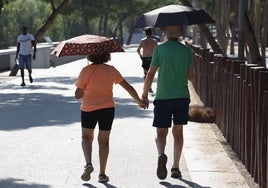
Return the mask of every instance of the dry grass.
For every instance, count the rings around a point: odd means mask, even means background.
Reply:
[[[213,109],[208,107],[196,106],[190,106],[189,111],[189,121],[201,123],[213,123],[215,118],[215,115]]]

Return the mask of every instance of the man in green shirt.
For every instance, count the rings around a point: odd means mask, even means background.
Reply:
[[[183,146],[183,125],[187,124],[189,118],[188,113],[189,109],[190,97],[188,86],[188,80],[193,74],[193,70],[192,68],[193,64],[192,53],[190,49],[178,41],[178,38],[182,35],[183,31],[182,26],[169,26],[161,29],[166,35],[169,40],[157,46],[154,51],[152,59],[152,63],[146,77],[142,97],[144,102],[149,106],[148,93],[156,72],[158,69],[157,88],[154,103],[154,112],[153,127],[156,127],[157,131],[156,140],[156,144],[159,156],[158,157],[158,161],[157,174],[158,178],[162,180],[166,178],[167,174],[167,170],[166,165],[167,161],[167,157],[165,153],[166,139],[169,129],[172,125],[173,120],[173,125],[172,130],[174,141],[174,149],[173,164],[171,168],[171,177],[176,178],[181,178],[181,173],[179,167],[179,163]]]

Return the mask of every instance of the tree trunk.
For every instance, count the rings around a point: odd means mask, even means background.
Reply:
[[[51,15],[43,26],[36,32],[34,36],[36,41],[39,41],[47,30],[49,29],[58,15],[67,4],[68,4],[69,0],[63,0],[61,4],[60,4],[58,8],[54,8],[52,13]]]
[[[231,21],[230,24],[231,35],[230,48],[230,54],[235,55],[234,44],[235,39],[236,35],[235,37],[236,34],[235,29],[235,25],[233,21]]]
[[[108,2],[107,5],[106,9],[103,13],[103,30],[101,35],[108,37],[109,37],[108,26],[109,15],[110,9],[110,5]]]
[[[123,46],[123,37],[122,24],[125,19],[127,16],[127,14],[122,14],[117,17],[119,17],[118,20],[117,26],[115,28],[113,34],[113,38],[117,40],[118,43],[122,46]],[[117,33],[119,29],[119,34],[117,34]]]
[[[105,13],[104,17],[103,26],[103,34],[101,35],[108,37],[108,30],[107,32],[108,25],[107,27],[108,21],[108,13]]]
[[[255,19],[254,24],[255,36],[258,44],[260,44],[260,27],[261,29],[260,24],[260,0],[255,0],[254,3],[254,7]],[[267,25],[266,23],[265,25]]]
[[[207,42],[206,37],[202,34],[204,33],[201,33],[200,38],[200,40],[198,41],[197,37],[197,35],[198,37],[197,32],[199,32],[198,26],[197,26],[193,28],[194,31],[193,32],[195,35],[195,42],[196,42],[200,42],[199,44],[202,48],[206,49],[207,47]],[[195,0],[194,3],[195,7],[199,9],[202,9],[203,7],[203,2],[200,0]]]
[[[249,49],[249,57],[247,57],[247,58],[250,63],[257,64],[263,66],[263,61],[259,51],[258,45],[253,28],[251,24],[247,13],[245,11],[245,36],[248,36],[246,37],[245,38],[245,45],[247,45]]]
[[[129,33],[128,40],[127,41],[127,45],[130,45],[132,38],[134,30],[133,27]]]
[[[68,4],[69,0],[63,0],[61,4],[60,4],[58,8],[54,9],[52,5],[52,13],[44,25],[36,32],[34,36],[37,43],[40,39],[41,39],[45,32],[49,29],[60,12],[64,7]],[[16,63],[15,65],[12,69],[12,70],[9,75],[10,76],[16,76],[18,71],[18,66]],[[54,5],[52,0],[51,4],[52,3]]]
[[[98,31],[98,35],[102,35],[102,25],[103,19],[103,15],[101,15],[99,21]]]
[[[221,34],[222,30],[221,19],[221,2],[220,0],[216,0],[215,3],[215,17],[216,33],[216,37],[218,40],[220,47],[221,45]]]
[[[268,24],[267,26],[268,20],[268,0],[265,0],[264,3],[264,12],[263,27],[262,40],[261,45],[263,62],[263,66],[266,67],[266,49],[267,43],[268,37],[267,39],[268,31]]]
[[[134,28],[132,28],[134,27],[130,28],[129,34],[126,44],[129,45],[130,45],[132,38],[134,30]],[[132,20],[132,26],[134,25],[134,21],[132,17],[131,22]]]
[[[205,36],[212,49],[214,52],[215,53],[220,54],[224,54],[223,52],[213,37],[208,28],[205,24],[198,24],[199,28],[204,36]],[[188,6],[192,7],[192,5],[187,1],[189,0],[181,0],[181,1],[184,6]]]
[[[235,41],[237,40],[237,36],[236,36],[238,29],[238,10],[237,12],[238,8],[238,3],[236,0],[232,5],[231,7],[230,5],[230,9],[232,8],[231,12],[234,12],[234,15],[231,17],[230,26],[229,26],[231,31],[231,35],[230,50],[230,54],[234,55],[236,54],[234,46],[235,46]]]
[[[119,39],[119,43],[122,47],[124,44],[123,31],[123,24],[121,23],[119,27],[119,37],[118,41]]]
[[[227,54],[227,49],[229,41],[228,29],[229,15],[229,0],[220,0],[222,1],[217,1],[215,2],[216,14],[216,24],[217,38],[219,42],[219,44],[224,53]]]
[[[230,5],[230,1],[228,0],[223,0],[222,9],[222,15],[223,19],[222,21],[223,29],[222,38],[223,36],[222,44],[221,48],[222,48],[225,54],[226,54],[227,50],[230,36],[229,31],[229,27],[228,29],[229,23],[229,19]]]

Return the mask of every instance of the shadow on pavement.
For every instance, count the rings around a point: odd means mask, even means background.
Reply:
[[[182,178],[179,178],[177,179],[183,182],[188,185],[187,187],[189,186],[195,188],[211,188],[209,187],[204,187],[198,184],[187,180]],[[161,183],[160,181],[160,184],[166,187],[171,188],[186,188],[185,186],[179,185],[172,185],[171,183],[162,181]]]
[[[102,183],[105,187],[110,188],[118,188],[108,183]],[[97,188],[97,187],[92,185],[88,183],[84,183],[83,186],[90,188]]]
[[[0,96],[5,102],[5,104],[0,104],[0,110],[1,112],[0,117],[2,122],[1,123],[0,129],[3,130],[24,129],[32,127],[40,126],[63,125],[67,125],[71,123],[80,121],[79,116],[79,108],[80,104],[72,97],[63,97],[60,95],[45,93],[28,93],[24,94],[18,93],[20,94],[12,94],[12,96],[9,94],[1,94]]]
[[[198,184],[194,182],[192,182],[182,178],[179,179],[179,180],[187,184],[192,187],[197,188],[211,188],[206,186],[205,187]]]
[[[37,78],[32,85],[23,87],[12,84],[6,84],[1,86],[0,117],[1,121],[0,130],[9,130],[26,129],[31,127],[44,126],[50,126],[61,125],[65,126],[76,122],[80,122],[80,107],[81,101],[77,101],[73,96],[64,96],[65,92],[70,94],[70,86],[75,88],[74,84],[76,78],[72,77],[60,77],[52,78],[46,77],[44,78]],[[139,108],[135,101],[129,95],[129,98],[123,98],[115,97],[116,109],[116,114],[115,118],[121,118],[136,117],[140,118],[147,117],[150,112]],[[134,77],[132,81],[138,81]]]
[[[77,78],[73,77],[45,77],[41,78],[34,78],[34,81],[31,85],[26,79],[26,86],[24,87],[20,86],[20,81],[18,85],[16,85],[12,83],[5,84],[1,84],[1,91],[6,90],[13,90],[15,94],[16,89],[17,90],[25,89],[24,90],[30,89],[34,90],[43,89],[53,90],[52,89],[64,90],[68,90],[69,89],[65,87],[68,85],[74,85],[75,82]],[[62,85],[64,86],[57,85],[59,86],[54,86],[50,83],[64,84]],[[44,85],[43,83],[49,83],[51,84]],[[41,82],[43,85],[40,85]]]
[[[130,83],[130,84],[143,83],[144,83],[144,79],[141,77],[124,77],[126,81]]]
[[[85,183],[82,185],[89,188],[96,188],[98,187],[91,185],[93,184]]]
[[[3,179],[1,180],[0,178],[0,187],[5,188],[32,188],[30,187],[35,188],[47,188],[51,187],[49,185],[45,185],[35,184],[23,183],[24,180],[22,179],[9,178],[7,179]]]
[[[114,98],[116,107],[115,114],[115,119],[118,118],[126,118],[133,117],[142,118],[146,118],[151,117],[151,113],[149,110],[145,110],[139,107],[135,101],[131,98],[125,99],[127,98],[120,98],[116,97]]]

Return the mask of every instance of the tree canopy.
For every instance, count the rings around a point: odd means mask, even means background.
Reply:
[[[218,43],[222,51],[226,53],[227,47],[231,40],[231,46],[237,38],[237,24],[238,0],[233,1],[229,0],[165,0],[167,1],[154,0],[88,0],[0,0],[0,49],[7,48],[16,45],[16,39],[20,31],[21,25],[27,25],[29,32],[37,36],[37,42],[43,42],[45,37],[49,36],[54,41],[59,41],[79,35],[84,34],[93,34],[122,39],[123,34],[131,32],[132,27],[136,20],[142,13],[170,4],[191,4],[195,7],[205,9],[216,20],[216,24],[210,30]],[[247,14],[248,14],[250,23],[255,32],[255,37],[258,45],[262,47],[262,55],[265,56],[265,47],[267,44],[267,18],[268,0],[261,0],[255,1],[245,1]],[[208,31],[201,27],[201,32]]]
[[[122,33],[128,32],[132,25],[139,15],[146,11],[168,4],[175,4],[179,2],[178,0],[169,0],[165,2],[154,0],[108,0],[69,0],[67,4],[62,11],[58,13],[52,24],[45,32],[38,42],[44,41],[44,37],[49,36],[54,41],[58,41],[78,35],[87,33],[103,35],[109,37],[114,37]],[[21,25],[27,25],[30,33],[35,34],[46,23],[53,12],[64,0],[0,0],[1,13],[0,18],[0,31],[2,34],[0,37],[0,48],[6,48],[16,44],[16,38],[20,31]]]

